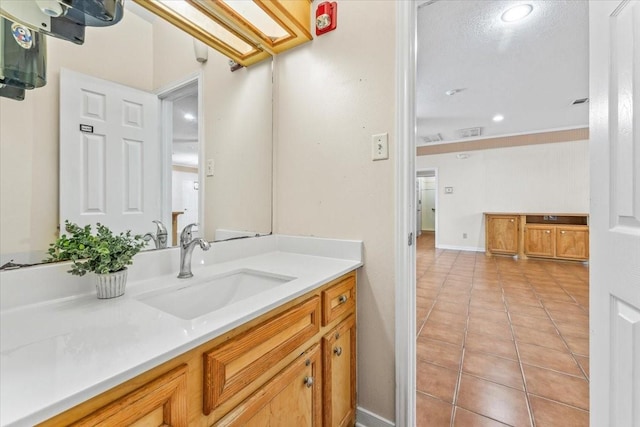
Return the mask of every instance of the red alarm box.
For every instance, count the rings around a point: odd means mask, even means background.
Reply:
[[[336,29],[337,25],[337,2],[324,2],[319,4],[316,10],[316,35],[318,36],[328,32]]]

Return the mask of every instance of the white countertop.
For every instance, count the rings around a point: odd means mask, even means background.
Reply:
[[[32,425],[49,418],[142,373],[219,335],[362,265],[362,242],[283,236],[267,236],[259,238],[213,244],[211,254],[195,249],[193,260],[194,279],[180,280],[174,277],[178,266],[177,248],[138,255],[130,269],[126,295],[110,300],[98,300],[87,277],[77,278],[65,273],[69,265],[60,264],[0,273],[2,308],[0,312],[0,426]],[[178,318],[138,301],[136,297],[151,291],[203,277],[213,276],[245,268],[294,277],[291,281],[214,312],[192,320]],[[149,271],[157,271],[155,277],[149,277]]]

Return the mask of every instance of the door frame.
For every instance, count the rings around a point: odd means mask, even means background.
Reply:
[[[160,135],[162,146],[162,220],[172,228],[172,154],[172,142],[173,129],[172,122],[173,100],[187,88],[195,83],[197,88],[198,102],[198,200],[198,228],[200,236],[204,237],[205,224],[204,205],[205,183],[204,165],[205,147],[204,128],[203,75],[202,71],[197,71],[164,86],[155,91],[161,103],[160,121]]]
[[[415,132],[416,116],[415,97],[416,49],[416,27],[418,2],[410,1],[398,1],[396,6],[396,107],[395,128],[397,141],[395,145],[395,284],[395,357],[396,376],[395,405],[395,423],[397,427],[412,426],[416,425],[416,311],[415,304],[416,264],[415,241],[416,219],[415,195],[416,173],[415,167],[416,155]]]

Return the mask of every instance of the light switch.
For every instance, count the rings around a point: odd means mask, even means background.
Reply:
[[[212,159],[208,159],[206,163],[206,175],[207,177],[211,177],[214,176],[214,160]]]
[[[444,189],[445,194],[453,194],[453,187],[445,187]]]
[[[383,134],[377,134],[372,136],[372,160],[385,160],[389,158],[388,136],[387,132]]]

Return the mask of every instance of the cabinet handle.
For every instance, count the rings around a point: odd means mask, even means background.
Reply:
[[[546,233],[549,234],[550,234],[550,230],[546,230]]]
[[[313,386],[314,382],[314,381],[313,377],[307,376],[304,379],[304,384],[309,388]]]
[[[335,347],[333,351],[335,355],[339,357],[340,355],[341,357],[342,352],[342,348],[338,346],[339,347]]]
[[[561,234],[565,234],[565,233],[564,229],[562,232],[561,230]]]
[[[345,304],[348,299],[349,298],[345,295],[340,295],[338,299],[338,302],[341,304]]]
[[[514,221],[514,219],[512,219],[509,221],[513,223]]]

